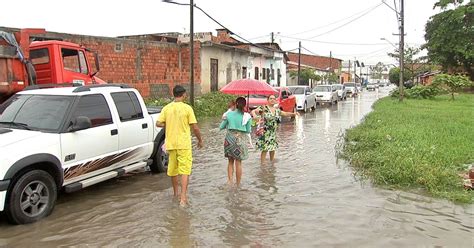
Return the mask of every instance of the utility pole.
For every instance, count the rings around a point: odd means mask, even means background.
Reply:
[[[330,51],[329,64],[329,71],[328,77],[327,79],[329,85],[329,76],[333,75],[332,74],[332,51]]]
[[[355,57],[354,64],[354,83],[357,83],[357,74],[356,76],[357,61]]]
[[[301,85],[300,79],[301,67],[301,40],[299,43],[298,63],[298,72],[297,81],[298,79],[297,85]]]
[[[399,101],[401,102],[403,101],[404,87],[404,77],[403,79],[404,73],[404,23],[404,0],[401,0],[400,19],[400,34],[399,32],[400,38],[400,42],[399,46],[400,46],[399,50],[400,63],[399,61],[400,66],[400,70],[399,89]]]
[[[271,45],[273,45],[274,41],[274,32],[271,32]]]
[[[190,102],[191,106],[194,106],[194,34],[193,15],[194,5],[193,0],[190,0]]]
[[[352,78],[351,73],[351,61],[349,60],[348,66],[349,78],[349,82],[353,81],[350,79],[352,79],[351,76]]]

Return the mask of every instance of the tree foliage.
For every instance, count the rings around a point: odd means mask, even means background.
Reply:
[[[300,81],[303,82],[308,83],[310,79],[315,81],[319,81],[321,80],[321,76],[316,74],[315,71],[315,70],[309,68],[305,68],[301,70],[300,75]],[[298,76],[298,72],[296,71],[290,71],[290,77],[293,78],[297,78]]]
[[[382,62],[378,62],[375,66],[371,66],[371,78],[376,79],[381,79],[382,77],[383,72],[387,70],[385,66]]]
[[[338,78],[337,74],[333,73],[331,73],[323,75],[322,79],[323,81],[331,84],[338,83],[339,81],[339,76]]]
[[[474,81],[474,1],[469,1],[466,5],[461,5],[462,0],[441,0],[434,7],[441,7],[444,11],[431,17],[425,27],[425,40],[428,42],[422,47],[427,49],[429,58],[432,62],[442,65],[444,71],[455,72],[459,72],[462,68]],[[456,8],[451,9],[446,8],[451,5]]]
[[[447,8],[448,6],[452,4],[456,5],[461,4],[465,1],[462,0],[441,0],[436,3],[435,2],[434,8],[439,7],[443,9]]]
[[[441,74],[437,75],[433,81],[433,85],[439,87],[446,86],[451,94],[452,98],[453,101],[454,99],[454,93],[458,92],[467,87],[473,86],[473,82],[469,80],[469,78],[465,76],[461,75],[456,75]]]
[[[390,83],[397,85],[399,85],[400,73],[400,69],[399,67],[395,67],[395,68],[390,69],[389,74],[389,79]],[[405,69],[403,77],[404,79],[403,81],[405,82],[409,80],[413,77],[411,72],[406,70]]]

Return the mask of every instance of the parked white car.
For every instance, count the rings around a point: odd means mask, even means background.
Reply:
[[[359,92],[357,88],[355,83],[353,82],[346,82],[348,83],[344,83],[345,89],[346,87],[347,95],[350,97],[357,95]]]
[[[290,86],[288,87],[291,93],[296,97],[297,109],[298,111],[302,111],[307,112],[315,109],[316,107],[316,103],[315,94],[309,86]]]
[[[344,85],[340,84],[333,84],[332,86],[336,88],[337,93],[338,97],[338,100],[345,100],[347,97],[347,91]]]
[[[34,222],[49,215],[53,210],[59,191],[72,192],[144,167],[149,166],[152,171],[161,172],[165,170],[166,156],[160,148],[164,142],[164,130],[155,126],[160,109],[147,109],[138,91],[126,85],[107,84],[86,86],[27,90],[19,92],[0,106],[0,211],[4,211],[9,221],[15,224],[22,224]]]
[[[356,83],[356,87],[359,93],[363,91],[362,85],[360,83]]]
[[[371,83],[368,83],[366,88],[367,90],[368,91],[372,91],[370,90],[374,91],[379,88],[379,85],[375,82],[370,82]]]
[[[338,97],[336,89],[333,85],[317,85],[313,90],[316,96],[316,102],[321,104],[322,103],[328,103],[332,105],[333,103],[337,103],[338,101]]]

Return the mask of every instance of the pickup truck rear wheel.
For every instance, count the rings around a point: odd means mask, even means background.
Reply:
[[[50,174],[42,170],[32,170],[24,174],[16,181],[11,189],[8,199],[6,214],[9,221],[14,224],[25,224],[37,221],[49,215],[53,210],[57,197],[57,187],[54,180]]]
[[[162,148],[164,144],[164,139],[160,141],[158,145],[157,151],[154,158],[153,159],[153,163],[149,166],[151,171],[154,173],[162,173],[167,171],[168,163],[168,154],[165,153]]]

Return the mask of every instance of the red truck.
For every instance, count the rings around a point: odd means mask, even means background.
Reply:
[[[45,29],[23,29],[14,33],[5,32],[0,30],[0,103],[4,102],[8,98],[15,93],[31,85],[54,84],[84,85],[106,83],[104,81],[95,76],[99,70],[98,54],[80,45],[68,42],[53,40],[36,41],[30,42],[32,36],[46,33]],[[88,53],[93,53],[95,60],[95,67],[93,70],[91,64],[88,59]]]

